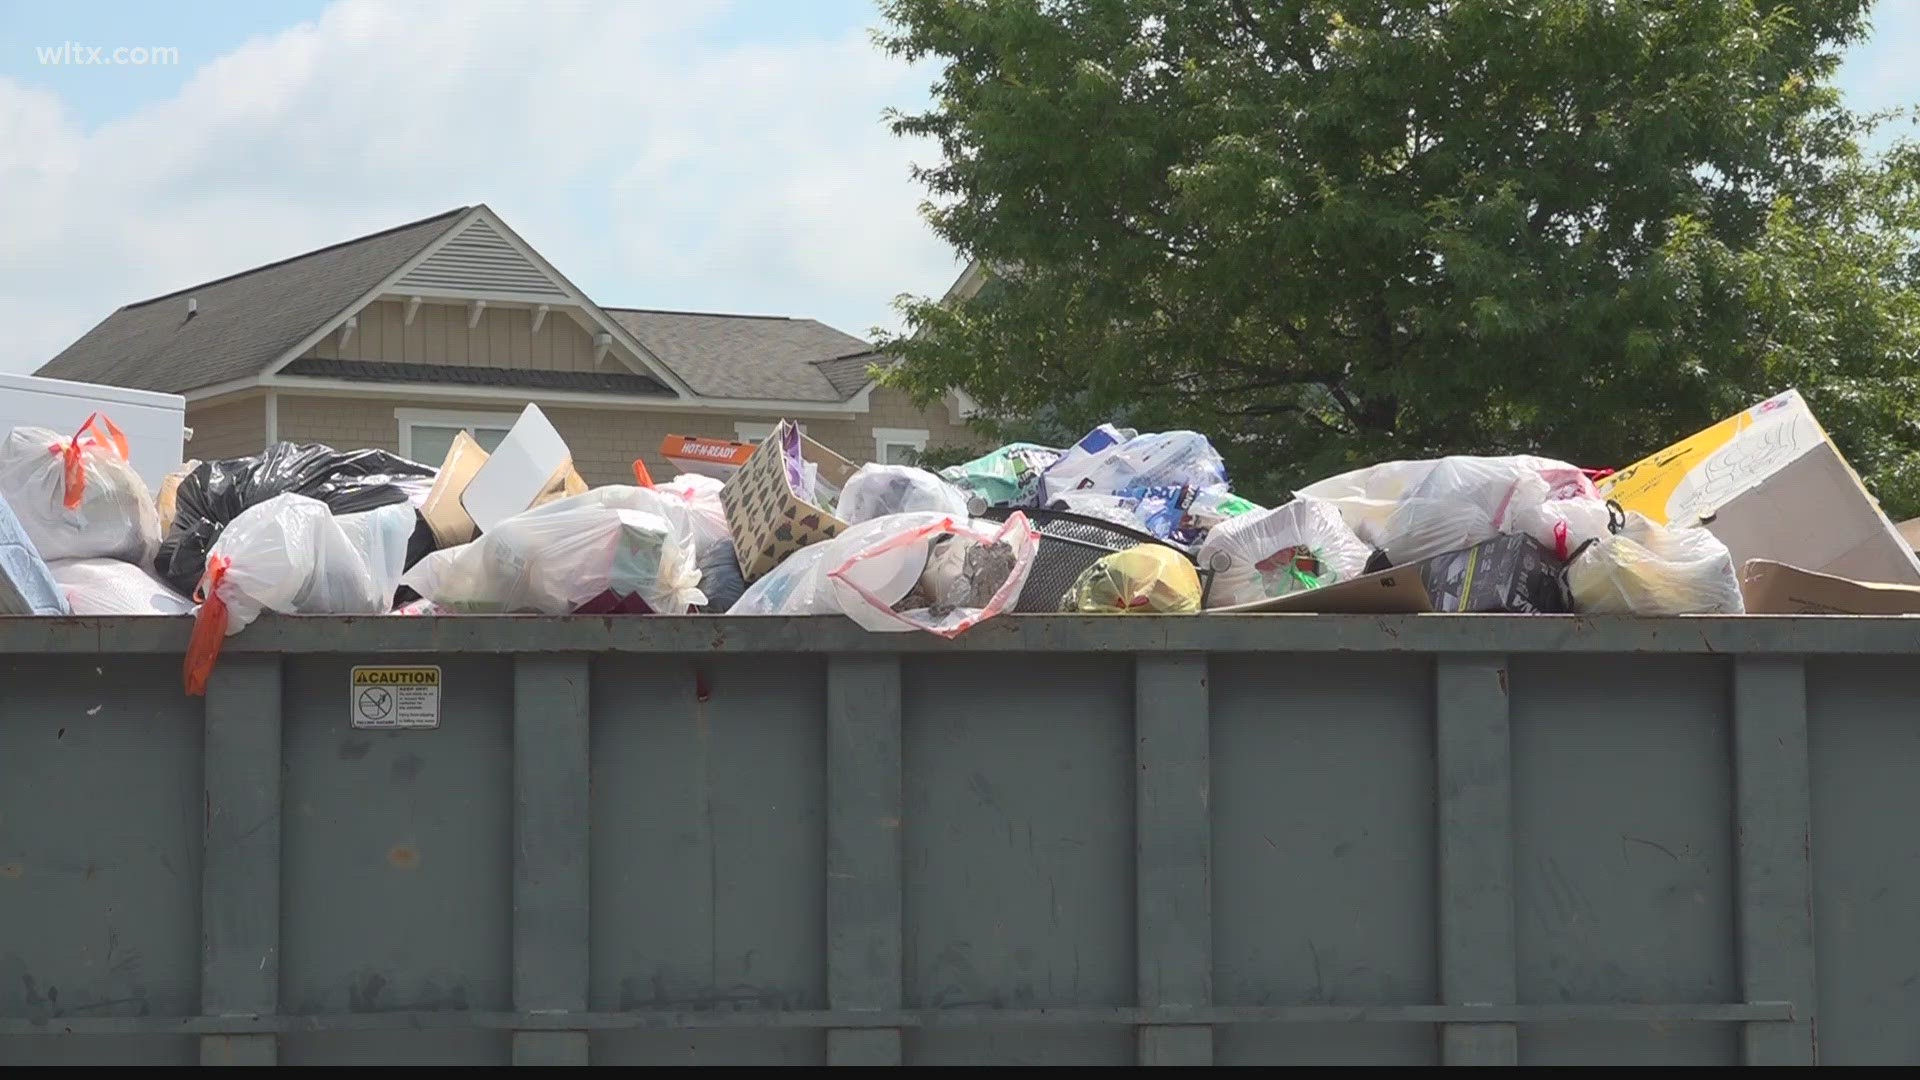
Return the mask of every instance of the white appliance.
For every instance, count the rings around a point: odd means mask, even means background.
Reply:
[[[180,395],[91,384],[0,372],[0,434],[19,426],[43,427],[70,436],[96,411],[102,413],[124,432],[129,444],[131,464],[151,490],[157,491],[165,475],[182,463],[186,433],[184,422],[185,399]]]

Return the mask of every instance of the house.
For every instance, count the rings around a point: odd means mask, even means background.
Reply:
[[[630,482],[636,456],[656,475],[671,474],[659,451],[669,433],[760,441],[781,417],[796,419],[810,436],[854,461],[901,462],[928,448],[969,442],[958,395],[927,411],[873,380],[877,356],[867,342],[810,319],[604,307],[591,300],[484,205],[465,207],[122,307],[38,370],[47,377],[183,394],[188,401],[189,456],[205,460],[253,454],[276,440],[315,441],[341,448],[379,447],[435,465],[462,428],[491,448],[528,401],[538,404],[571,446],[577,468],[590,483]]]

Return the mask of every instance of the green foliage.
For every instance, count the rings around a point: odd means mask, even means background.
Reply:
[[[1920,425],[1914,420],[1920,341],[1920,155],[1905,145],[1872,159],[1857,147],[1874,122],[1843,110],[1831,82],[1842,49],[1868,31],[1865,0],[887,0],[883,48],[942,65],[927,112],[892,116],[896,131],[935,138],[943,160],[921,170],[932,226],[964,254],[1002,272],[968,304],[902,299],[910,332],[883,343],[904,360],[886,378],[924,400],[963,386],[993,419],[1073,435],[1100,420],[1207,431],[1227,456],[1239,488],[1270,498],[1314,478],[1383,458],[1456,452],[1543,452],[1585,464],[1620,466],[1785,387],[1798,386],[1896,517],[1920,511]]]

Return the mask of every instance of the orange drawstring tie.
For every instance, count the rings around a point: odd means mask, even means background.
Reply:
[[[82,454],[85,449],[91,448],[116,454],[123,462],[129,459],[128,441],[122,432],[109,418],[98,412],[93,412],[71,439],[63,444],[56,443],[49,449],[63,457],[64,481],[63,506],[69,510],[77,510],[83,501],[86,479]]]
[[[219,587],[230,564],[230,559],[224,556],[214,556],[209,559],[201,584],[195,591],[194,600],[200,604],[183,666],[184,692],[189,696],[204,696],[207,684],[221,650],[228,626],[228,607],[219,594]]]

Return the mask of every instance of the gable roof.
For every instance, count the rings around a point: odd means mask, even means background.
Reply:
[[[261,374],[266,367],[349,306],[454,226],[471,208],[461,208],[122,307],[43,366],[35,374],[62,379],[176,393]],[[187,299],[197,301],[197,314],[187,318]]]
[[[121,307],[38,370],[40,376],[177,393],[283,373],[290,376],[555,389],[530,374],[490,368],[455,377],[428,365],[357,363],[335,370],[325,362],[294,358],[297,350],[340,325],[361,301],[384,289],[452,296],[468,288],[529,293],[530,301],[576,299],[584,312],[640,359],[631,374],[596,376],[591,391],[677,396],[684,390],[703,398],[833,404],[849,402],[871,383],[871,367],[888,362],[868,342],[812,319],[605,307],[591,302],[483,205],[458,209]],[[197,302],[197,313],[188,318],[188,299]]]
[[[603,309],[702,396],[742,399],[836,402],[848,400],[867,385],[866,367],[875,360],[871,344],[812,319],[617,308]]]

